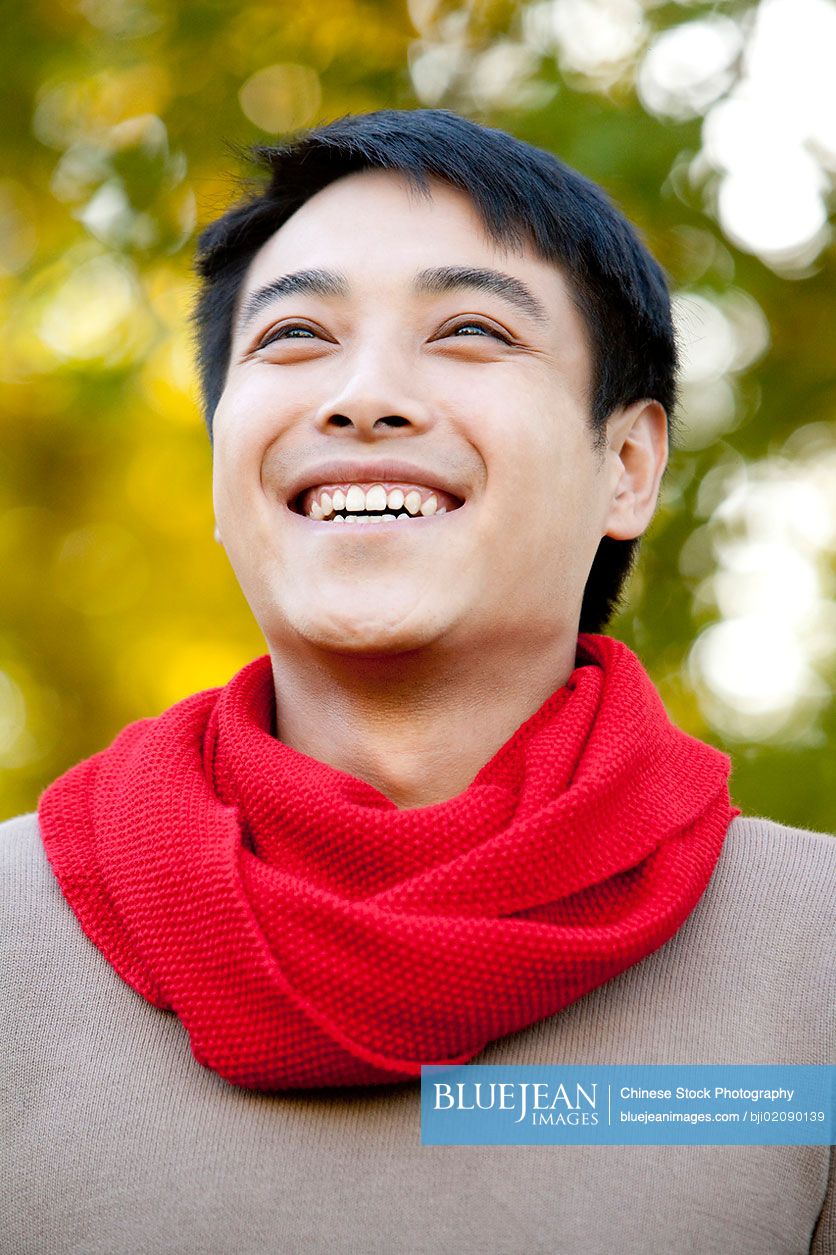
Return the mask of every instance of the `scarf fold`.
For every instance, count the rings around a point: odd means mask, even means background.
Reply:
[[[641,663],[625,645],[609,637],[581,635],[573,675],[505,743],[459,796],[431,806],[400,810],[373,786],[285,746],[273,736],[275,700],[269,656],[248,664],[223,688],[195,694],[156,717],[126,726],[110,747],[74,767],[45,790],[38,807],[42,839],[52,868],[83,929],[123,979],[148,1001],[180,1017],[197,1060],[235,1085],[262,1090],[389,1083],[419,1077],[421,1065],[463,1063],[489,1043],[555,1013],[663,945],[691,913],[710,880],[731,818],[728,757],[674,727]]]

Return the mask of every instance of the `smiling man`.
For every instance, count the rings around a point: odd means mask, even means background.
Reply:
[[[343,177],[312,197],[257,251],[243,283],[224,386],[213,417],[216,518],[220,537],[270,648],[282,741],[373,784],[400,807],[421,807],[458,795],[509,736],[573,671],[583,590],[601,537],[635,538],[650,522],[667,453],[666,413],[658,401],[641,397],[611,417],[606,444],[590,432],[591,365],[587,333],[568,280],[550,261],[490,238],[469,195],[435,179],[423,194],[399,171],[368,170]]]
[[[548,154],[444,112],[421,111],[348,118],[261,154],[268,183],[203,233],[196,324],[213,463],[217,532],[269,649],[225,684],[124,730],[113,744],[52,784],[33,815],[4,826],[1,849],[10,869],[3,932],[4,1093],[12,1097],[6,1211],[11,1251],[673,1252],[833,1251],[833,1205],[826,1147],[432,1147],[419,1145],[419,1069],[427,1063],[832,1063],[832,953],[836,849],[829,838],[742,816],[729,797],[727,758],[672,726],[638,657],[603,631],[657,502],[675,396],[675,351],[667,289],[659,267],[600,191]]]

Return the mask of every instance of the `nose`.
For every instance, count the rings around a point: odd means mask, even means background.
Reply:
[[[341,376],[333,393],[317,412],[316,427],[325,433],[340,428],[351,429],[359,436],[371,439],[397,429],[427,430],[432,424],[430,405],[419,394],[415,368],[405,361],[401,355],[381,345],[350,362],[346,362],[347,372]]]

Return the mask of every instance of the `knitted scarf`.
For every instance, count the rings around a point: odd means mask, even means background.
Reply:
[[[275,697],[269,656],[250,662],[223,688],[195,694],[161,714],[126,726],[110,747],[74,767],[45,790],[38,805],[42,839],[52,868],[84,931],[124,980],[144,998],[180,1017],[197,1060],[235,1085],[261,1090],[388,1083],[418,1077],[422,1064],[466,1063],[491,1042],[559,1011],[658,948],[679,929],[708,885],[732,816],[726,756],[674,727],[641,663],[625,645],[605,636],[581,635],[573,673],[493,756],[462,794],[441,803],[401,811],[375,787],[286,746],[275,738]]]

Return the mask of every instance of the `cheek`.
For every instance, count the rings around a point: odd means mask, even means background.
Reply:
[[[499,385],[487,393],[484,420],[479,429],[479,443],[488,466],[489,478],[522,503],[531,504],[536,512],[548,514],[567,499],[581,501],[587,489],[591,444],[585,417],[572,399],[553,386],[522,385],[517,381],[498,381]]]
[[[263,469],[273,447],[280,443],[300,410],[301,402],[284,387],[279,392],[276,379],[266,372],[250,375],[240,382],[231,379],[221,398],[213,422],[213,492],[217,510],[223,505],[227,512],[240,513],[246,508],[254,493],[260,490]]]
[[[488,470],[486,501],[490,504],[492,566],[500,562],[514,585],[524,590],[527,580],[534,581],[527,595],[533,595],[538,576],[546,580],[550,588],[572,589],[585,579],[600,538],[599,522],[601,485],[586,416],[572,400],[554,393],[547,399],[530,391],[522,401],[518,393],[484,431],[480,445]],[[507,564],[498,557],[505,552]]]
[[[279,416],[277,402],[278,392],[266,373],[252,372],[238,379],[231,377],[221,397],[214,420],[215,444],[225,452],[229,451],[238,456],[237,451],[256,446],[266,436],[267,432],[275,430]]]

